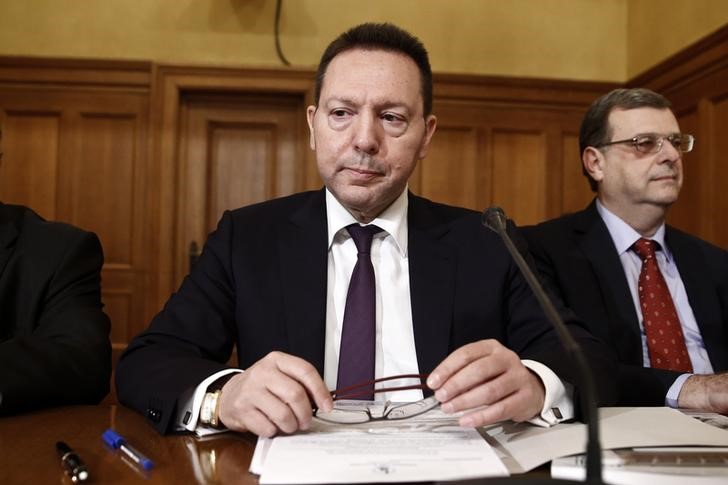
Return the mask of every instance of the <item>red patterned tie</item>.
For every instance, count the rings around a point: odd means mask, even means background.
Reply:
[[[647,339],[648,350],[652,367],[662,369],[684,372],[692,372],[692,366],[687,350],[684,337],[674,303],[670,294],[663,276],[658,266],[655,254],[658,243],[641,237],[631,248],[639,255],[643,262],[639,278],[639,299],[643,317],[643,324]]]

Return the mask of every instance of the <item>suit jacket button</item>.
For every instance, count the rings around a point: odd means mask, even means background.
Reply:
[[[157,409],[150,408],[146,410],[147,418],[153,422],[158,423],[161,419],[161,412]]]

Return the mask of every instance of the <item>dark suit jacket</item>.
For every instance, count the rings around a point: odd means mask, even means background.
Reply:
[[[111,368],[109,335],[110,325],[108,317],[103,313],[100,297],[100,272],[103,261],[102,250],[97,236],[65,224],[45,221],[26,207],[0,204],[0,415],[12,414],[40,407],[68,404],[96,404],[108,393]]]
[[[239,367],[246,368],[275,349],[307,359],[323,374],[327,283],[327,228],[324,190],[295,195],[224,213],[216,232],[212,233],[195,267],[147,330],[133,340],[117,366],[116,381],[119,401],[145,414],[159,432],[169,432],[179,396],[212,374],[225,368],[233,345],[237,344]],[[570,381],[572,366],[564,359],[555,335],[498,236],[481,226],[479,213],[438,204],[410,195],[408,216],[411,299],[416,350],[420,372],[429,372],[454,349],[479,339],[496,338],[526,358],[539,360]],[[573,321],[574,332],[591,349],[594,365],[605,381],[615,367],[611,353]],[[603,387],[604,403],[614,399],[616,388]]]
[[[620,362],[620,405],[663,406],[668,388],[681,373],[644,368],[639,323],[622,265],[608,230],[593,202],[585,210],[534,226],[521,228],[546,284],[552,286],[578,317],[587,323],[592,333],[614,349]],[[665,239],[673,255],[702,335],[712,366],[716,372],[728,369],[728,252],[667,225]]]

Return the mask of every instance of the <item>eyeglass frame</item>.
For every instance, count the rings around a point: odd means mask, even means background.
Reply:
[[[688,153],[693,150],[695,142],[695,137],[691,134],[674,133],[665,135],[654,133],[642,133],[630,138],[603,143],[593,147],[598,149],[609,146],[619,144],[631,144],[635,151],[644,154],[650,154],[659,153],[663,146],[665,140],[668,140],[673,147],[680,153]],[[649,151],[644,151],[639,148],[639,140],[646,137],[654,138],[656,143],[656,147]],[[688,149],[682,149],[682,141],[688,141]],[[681,139],[680,147],[676,147],[673,140]]]
[[[368,418],[363,421],[351,422],[331,420],[318,415],[318,408],[313,408],[313,416],[323,421],[336,424],[361,424],[375,421],[396,420],[408,419],[426,413],[440,404],[433,395],[420,400],[398,404],[392,407],[390,400],[384,403],[384,412],[379,416],[373,416],[369,407],[359,410],[339,410],[345,412],[362,413]],[[429,374],[403,374],[380,378],[334,390],[330,392],[334,401],[349,399],[364,395],[415,389],[430,389],[424,384],[375,388],[375,384],[392,380],[409,379],[420,379],[423,383]],[[392,414],[405,406],[421,406],[417,412],[399,417]],[[357,391],[362,388],[366,389]]]
[[[405,379],[418,379],[422,382],[426,380],[429,374],[403,374],[399,375],[389,376],[359,383],[349,386],[330,391],[333,401],[345,399],[354,399],[363,395],[373,394],[406,390],[419,389],[424,390],[429,389],[426,384],[421,384],[402,386],[375,388],[375,385],[382,382]]]

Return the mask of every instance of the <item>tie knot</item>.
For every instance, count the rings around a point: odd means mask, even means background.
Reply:
[[[658,242],[644,238],[641,238],[633,244],[632,249],[643,259],[648,259],[653,258],[658,247]]]
[[[347,230],[351,236],[357,248],[358,253],[362,253],[369,254],[373,237],[377,233],[381,231],[380,227],[373,225],[361,226],[358,224],[352,224],[346,227]]]

